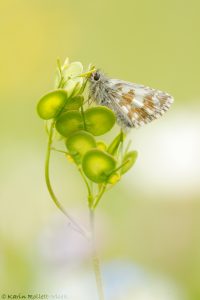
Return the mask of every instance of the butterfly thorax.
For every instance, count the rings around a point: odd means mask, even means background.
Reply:
[[[91,76],[89,80],[90,84],[89,91],[89,97],[98,104],[101,105],[109,106],[109,99],[113,91],[112,90],[110,87],[109,82],[109,78],[108,78],[100,71],[95,71]]]

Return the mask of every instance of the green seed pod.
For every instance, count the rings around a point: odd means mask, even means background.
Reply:
[[[114,173],[111,175],[110,176],[108,179],[108,183],[113,185],[117,183],[120,179],[121,177],[119,173],[117,172],[115,173]]]
[[[97,141],[97,147],[99,150],[106,151],[107,147],[107,145],[103,142],[105,141]]]
[[[83,96],[75,96],[77,97],[69,98],[67,101],[64,108],[65,111],[74,110],[78,110],[81,106],[83,104],[84,98]]]
[[[46,120],[54,118],[59,115],[59,114],[62,110],[68,98],[68,95],[66,91],[64,90],[59,89],[51,92],[43,96],[40,100],[37,106],[37,111],[39,115],[41,118]]]
[[[80,164],[82,159],[82,156],[88,151],[96,147],[96,142],[93,136],[89,133],[85,131],[79,131],[70,135],[67,140],[66,143],[67,148],[70,153],[74,159],[77,164]]]
[[[71,163],[74,163],[74,159],[73,158],[70,154],[66,154],[66,155],[67,160]]]
[[[109,153],[112,155],[115,155],[118,149],[120,144],[123,140],[124,136],[123,132],[120,132],[111,143],[108,148],[107,151]]]
[[[129,152],[125,155],[123,159],[123,163],[127,162],[121,169],[121,174],[123,174],[127,172],[134,164],[136,161],[138,154],[138,152],[136,151],[131,151]]]
[[[111,130],[114,125],[116,120],[115,115],[112,111],[106,107],[100,106],[96,107],[93,107],[88,109],[84,112],[84,116],[85,116],[87,130],[90,132],[95,136],[97,136],[102,135]]]
[[[81,114],[79,111],[70,111],[62,114],[57,120],[55,125],[57,130],[62,136],[67,137],[74,132],[78,131],[83,129],[83,122]]]
[[[115,169],[116,165],[116,160],[110,155],[103,151],[96,149],[94,149],[89,151],[83,156],[82,163],[82,167],[85,174],[90,180],[96,183],[102,183],[107,181],[111,172]]]

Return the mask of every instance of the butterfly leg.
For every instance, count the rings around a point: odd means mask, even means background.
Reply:
[[[84,100],[84,104],[88,103],[88,105],[92,105],[91,104],[93,101],[91,96],[88,96],[88,98],[85,102]]]

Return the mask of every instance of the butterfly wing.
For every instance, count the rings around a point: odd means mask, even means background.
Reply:
[[[110,88],[112,89],[114,97],[112,99],[113,105],[117,111],[118,115],[123,123],[123,118],[128,127],[138,127],[146,123],[148,123],[162,115],[167,111],[173,102],[173,97],[167,93],[141,85],[116,79],[111,79],[109,82]]]

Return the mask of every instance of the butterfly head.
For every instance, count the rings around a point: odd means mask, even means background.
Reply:
[[[106,90],[107,90],[109,80],[104,74],[101,70],[98,69],[90,75],[89,80],[89,92],[90,98],[94,100],[94,102],[95,102],[100,105],[104,105],[106,104],[107,94]]]
[[[89,80],[91,81],[89,82],[96,84],[94,83],[98,83],[104,81],[105,81],[105,76],[100,70],[96,70],[96,71],[92,73]]]
[[[99,81],[101,76],[100,72],[99,71],[95,71],[97,72],[92,73],[91,80],[95,81]]]

